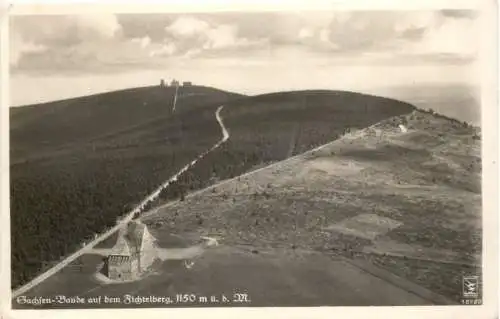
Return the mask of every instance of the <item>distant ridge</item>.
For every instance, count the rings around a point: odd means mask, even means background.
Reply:
[[[175,92],[174,88],[168,87],[150,86],[116,91],[22,107],[10,108],[11,154],[15,160],[25,155],[31,156],[40,151],[49,152],[64,145],[79,143],[88,140],[92,137],[102,136],[157,119],[170,117],[171,113],[171,105]],[[188,112],[199,107],[208,106],[216,107],[220,104],[232,99],[243,96],[242,95],[202,86],[194,86],[187,88],[181,88],[204,98],[190,98],[179,111]]]
[[[103,97],[110,95],[120,94],[139,93],[143,90],[159,88],[159,86],[155,85],[154,86],[148,85],[150,86],[145,86],[126,88],[107,91],[95,93],[64,98],[48,101],[37,103],[32,103],[17,105],[11,107],[14,112],[17,110],[22,109],[28,107],[35,107],[44,106],[52,104],[72,102],[88,98]],[[223,90],[208,86],[197,85],[193,85],[189,87],[202,90],[208,90],[216,92],[220,92],[230,94],[245,96],[244,94],[233,92]],[[173,90],[175,88],[170,86],[166,86],[161,89],[169,90]]]

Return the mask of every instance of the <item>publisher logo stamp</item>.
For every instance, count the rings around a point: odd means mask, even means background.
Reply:
[[[464,276],[462,280],[462,296],[465,298],[478,298],[479,294],[479,277],[477,276]]]

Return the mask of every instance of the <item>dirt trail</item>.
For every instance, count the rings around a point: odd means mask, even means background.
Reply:
[[[178,87],[179,87],[177,84],[175,91],[174,100],[173,102],[172,113],[175,112],[177,99],[178,93]]]

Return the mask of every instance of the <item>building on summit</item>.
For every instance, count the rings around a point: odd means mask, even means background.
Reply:
[[[179,82],[177,80],[173,79],[171,82],[171,86],[175,87],[179,86]]]
[[[192,86],[192,82],[188,81],[184,81],[183,84],[183,86],[188,87],[188,86]]]

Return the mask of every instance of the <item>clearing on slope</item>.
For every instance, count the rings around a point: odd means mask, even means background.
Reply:
[[[233,180],[169,206],[143,218],[144,223],[161,223],[164,232],[171,232],[218,236],[220,244],[237,250],[243,247],[257,255],[272,255],[275,259],[280,249],[296,255],[301,251],[338,255],[376,265],[458,302],[461,291],[461,275],[480,274],[481,237],[480,146],[477,129],[459,122],[418,111],[394,117],[365,129],[348,134],[322,148],[279,163],[269,168]],[[284,296],[274,306],[286,303],[291,296]],[[399,129],[399,123],[405,123],[409,130],[405,133]],[[317,268],[315,278],[321,278],[320,273],[329,270]],[[293,277],[297,283],[302,278]],[[231,258],[238,258],[234,252]]]

